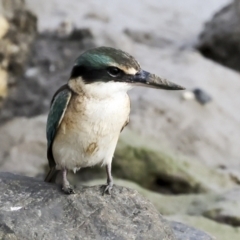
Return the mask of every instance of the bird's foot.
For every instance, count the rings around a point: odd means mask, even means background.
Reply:
[[[103,195],[106,193],[109,193],[107,194],[111,195],[111,191],[113,187],[113,182],[108,182],[110,183],[106,183],[108,184],[106,185],[101,186],[104,188],[102,196]]]
[[[65,186],[63,186],[62,189],[64,193],[69,194],[75,194],[75,192],[73,188],[69,185]]]

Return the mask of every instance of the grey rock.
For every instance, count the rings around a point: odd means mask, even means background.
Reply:
[[[201,229],[208,233],[212,236],[214,240],[238,240],[240,235],[240,228],[229,226],[225,224],[221,224],[201,216],[196,216],[178,215],[174,215],[165,217],[169,220],[174,221],[181,222],[187,225],[193,226],[193,227]]]
[[[213,238],[204,232],[196,229],[194,227],[186,226],[185,224],[178,222],[173,221],[172,220],[171,225],[177,238],[177,240],[195,240],[193,239],[200,240],[213,240]]]
[[[196,234],[197,234],[196,239],[201,239],[201,237],[209,239],[207,233],[213,237],[213,239],[222,240],[238,239],[240,232],[240,227],[234,227],[229,225],[240,213],[239,208],[240,192],[238,188],[228,191],[223,194],[197,194],[165,195],[147,190],[132,182],[115,178],[115,184],[137,190],[140,194],[149,199],[164,217],[172,221],[177,221],[175,229],[174,223],[171,223],[176,236],[183,240],[188,239]],[[219,223],[217,218],[210,220],[207,215],[206,217],[200,216],[208,209],[217,209],[220,208],[219,214],[227,214],[231,217],[231,221]],[[105,183],[105,178],[84,183],[90,186]],[[183,223],[201,230],[205,232],[192,229],[183,225],[179,224],[179,222]],[[235,211],[235,218],[231,214],[232,210]]]
[[[0,173],[0,239],[24,239],[28,240],[49,239],[82,239],[113,239],[120,240],[141,239],[176,240],[175,236],[168,223],[158,212],[151,203],[139,195],[137,191],[118,186],[114,187],[112,195],[106,195],[102,196],[102,191],[100,186],[88,187],[82,187],[78,189],[74,195],[64,195],[57,185],[45,183],[32,178],[20,176],[8,173]]]
[[[240,21],[240,0],[234,0],[232,3],[223,8],[215,14],[213,18],[207,23],[203,32],[201,33],[200,38],[198,45],[198,49],[206,56],[222,64],[232,68],[236,70],[240,71],[239,60],[240,62],[240,27],[239,29]]]
[[[210,95],[205,91],[199,88],[197,88],[193,90],[193,92],[195,95],[196,100],[201,104],[204,105],[212,101],[212,99]]]

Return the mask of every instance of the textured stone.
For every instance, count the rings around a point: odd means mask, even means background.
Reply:
[[[215,239],[211,237],[211,236],[202,231],[198,230],[193,227],[187,226],[184,224],[177,222],[172,221],[171,224],[172,227],[177,238],[177,240],[213,240]]]
[[[211,20],[207,23],[203,32],[201,33],[198,45],[198,49],[206,56],[222,64],[232,68],[236,70],[240,71],[240,64],[239,66],[240,58],[240,27],[239,29],[240,21],[240,0],[234,0],[232,3],[226,6],[216,13]]]
[[[218,223],[215,222],[206,218],[199,216],[176,215],[175,215],[167,217],[168,220],[181,222],[188,225],[195,227],[204,231],[211,235],[213,240],[238,240],[240,235],[240,230],[239,226],[238,228]]]
[[[17,239],[35,240],[46,239],[80,239],[106,239],[127,240],[136,239],[143,240],[147,239],[166,240],[176,240],[175,236],[168,223],[157,211],[150,202],[146,200],[137,193],[137,191],[118,186],[114,186],[112,196],[108,195],[102,196],[102,191],[99,186],[89,187],[82,187],[77,190],[75,195],[66,195],[61,192],[58,186],[42,182],[32,178],[24,177],[6,173],[0,173],[0,212],[0,233],[1,239],[6,239],[7,236]]]
[[[236,219],[240,212],[238,207],[240,201],[239,188],[234,189],[221,194],[197,194],[165,195],[147,190],[134,183],[125,180],[115,179],[115,184],[137,190],[142,195],[152,202],[159,211],[165,217],[170,220],[184,223],[202,230],[210,234],[214,239],[221,240],[239,239],[237,237],[240,233],[240,227],[233,227],[226,224],[236,223]],[[190,236],[194,237],[194,232],[190,227],[188,228],[185,226],[177,232],[176,232],[179,227],[181,227],[178,222],[176,228],[173,227],[175,233],[177,237],[182,240],[186,240]],[[95,180],[84,183],[84,185],[92,186],[93,185],[105,183],[105,178],[101,180]],[[201,239],[200,236],[207,239],[210,237],[202,232],[196,232],[198,237],[195,239]],[[211,218],[208,214],[213,210],[219,209],[218,213]],[[233,216],[233,209],[235,206],[235,213]],[[225,213],[225,218],[221,217]],[[190,230],[189,234],[186,233]]]

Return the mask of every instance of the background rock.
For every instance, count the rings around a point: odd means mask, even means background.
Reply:
[[[49,108],[50,101],[54,93],[61,85],[65,84],[69,77],[72,65],[79,54],[85,50],[94,46],[93,38],[89,29],[74,29],[71,34],[60,38],[57,32],[46,33],[39,35],[34,43],[29,59],[25,66],[25,74],[19,77],[17,85],[12,87],[8,97],[4,103],[2,109],[1,108],[0,122],[5,122],[15,116],[35,116],[46,112]]]
[[[29,56],[29,53],[31,49],[31,45],[35,38],[37,29],[37,19],[33,14],[26,10],[25,6],[24,1],[18,0],[17,1],[11,0],[7,1],[5,0],[1,0],[0,3],[0,69],[0,109],[1,107],[3,98],[6,98],[8,91],[8,86],[15,84],[17,81],[17,79],[23,72],[25,64]]]
[[[225,193],[218,197],[217,201],[214,203],[210,204],[210,206],[204,211],[203,215],[218,222],[222,223],[226,223],[233,226],[240,226],[240,188],[237,188],[230,191],[225,192]]]
[[[240,57],[240,27],[239,29],[240,21],[240,0],[234,0],[232,3],[226,6],[216,13],[211,20],[207,23],[203,32],[201,33],[200,38],[198,45],[198,49],[200,50],[203,55],[231,68],[240,71],[240,65],[239,67]]]
[[[40,116],[30,120],[26,118],[21,118],[13,120],[9,122],[0,128],[0,167],[1,171],[9,171],[29,176],[36,176],[40,175],[42,176],[46,169],[47,160],[46,159],[46,139],[45,134],[46,120],[46,116]]]
[[[92,13],[101,3],[92,2],[83,6],[80,12],[78,1],[72,1],[69,6],[63,1],[61,5],[53,1],[51,3],[44,1],[26,1],[28,6],[39,18],[39,31],[44,31],[57,28],[63,19],[68,19],[75,26],[81,28],[88,26],[91,30],[96,43],[101,42],[107,44],[105,36],[110,36],[110,39],[120,39],[126,27],[143,34],[147,32],[159,37],[168,39],[172,44],[163,48],[150,47],[147,42],[136,43],[134,39],[126,38],[126,45],[117,40],[112,43],[115,47],[126,48],[138,59],[144,69],[149,70],[189,88],[199,87],[210,94],[214,101],[203,107],[194,101],[182,101],[180,93],[137,88],[130,92],[132,103],[131,121],[128,127],[144,137],[153,139],[158,145],[159,150],[164,152],[169,151],[174,155],[195,159],[205,164],[210,168],[220,168],[237,179],[236,170],[240,171],[238,145],[234,143],[240,142],[240,138],[236,131],[240,122],[240,115],[236,110],[240,103],[239,95],[237,90],[240,86],[239,75],[227,69],[205,59],[198,53],[190,48],[191,44],[183,45],[195,41],[204,22],[214,11],[228,1],[211,1],[206,9],[200,1],[194,0],[187,3],[180,7],[176,4],[172,5],[169,1],[161,1],[152,5],[146,2],[141,3],[131,2],[140,8],[131,15],[124,15],[124,22],[121,14],[116,15],[113,10],[126,13],[129,7],[127,2],[117,1],[113,4],[109,4],[105,10],[101,13],[107,21],[86,17],[87,13]],[[17,116],[32,116],[47,111],[51,97],[57,88],[68,79],[70,68],[75,58],[85,49],[92,46],[88,45],[81,46],[81,41],[60,40],[50,36],[43,35],[38,40],[33,54],[31,63],[26,72],[26,78],[5,105],[1,115],[2,121]],[[139,13],[149,7],[151,15],[149,22]],[[205,8],[197,19],[196,16],[200,8]],[[29,70],[35,70],[35,75],[29,75]],[[185,19],[189,12],[194,14]],[[228,96],[235,96],[234,102]],[[168,25],[169,31],[163,28]],[[159,22],[160,26],[153,24]],[[78,14],[72,14],[76,10]],[[25,95],[21,96],[24,90]],[[57,8],[52,8],[53,4]],[[55,9],[52,13],[51,9]]]
[[[127,28],[135,31],[150,32],[171,41],[177,46],[191,46],[196,41],[205,21],[211,17],[213,13],[230,1],[228,0],[210,0],[206,6],[201,0],[180,0],[176,3],[168,0],[157,1],[153,0],[144,0],[140,2],[136,0],[130,2],[126,0],[115,0],[114,2],[108,1],[108,5],[104,0],[95,1],[89,0],[87,4],[79,4],[79,0],[72,0],[70,4],[67,0],[53,0],[50,2],[46,0],[35,0],[34,2],[30,0],[26,0],[27,7],[39,17],[38,27],[40,32],[47,30],[55,29],[63,19],[67,19],[73,22],[78,28],[89,27],[98,41],[104,31],[114,39],[121,38],[123,31]],[[118,46],[123,50],[127,50],[123,44]],[[97,17],[90,17],[94,12]],[[201,9],[201,14],[198,13]]]
[[[31,49],[31,45],[35,38],[37,30],[37,19],[33,14],[26,10],[25,6],[24,1],[15,1],[11,0],[7,1],[5,0],[1,0],[0,4],[1,22],[2,30],[0,44],[1,63],[0,61],[1,68],[9,72],[12,77],[18,76],[23,72],[24,66],[29,56],[29,53]],[[10,83],[14,83],[15,79],[11,78]]]

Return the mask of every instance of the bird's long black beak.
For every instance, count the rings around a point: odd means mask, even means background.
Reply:
[[[184,90],[185,88],[181,86],[171,82],[167,80],[162,78],[143,70],[141,70],[132,77],[131,82],[134,84],[141,86],[149,87],[154,88],[169,90]]]

